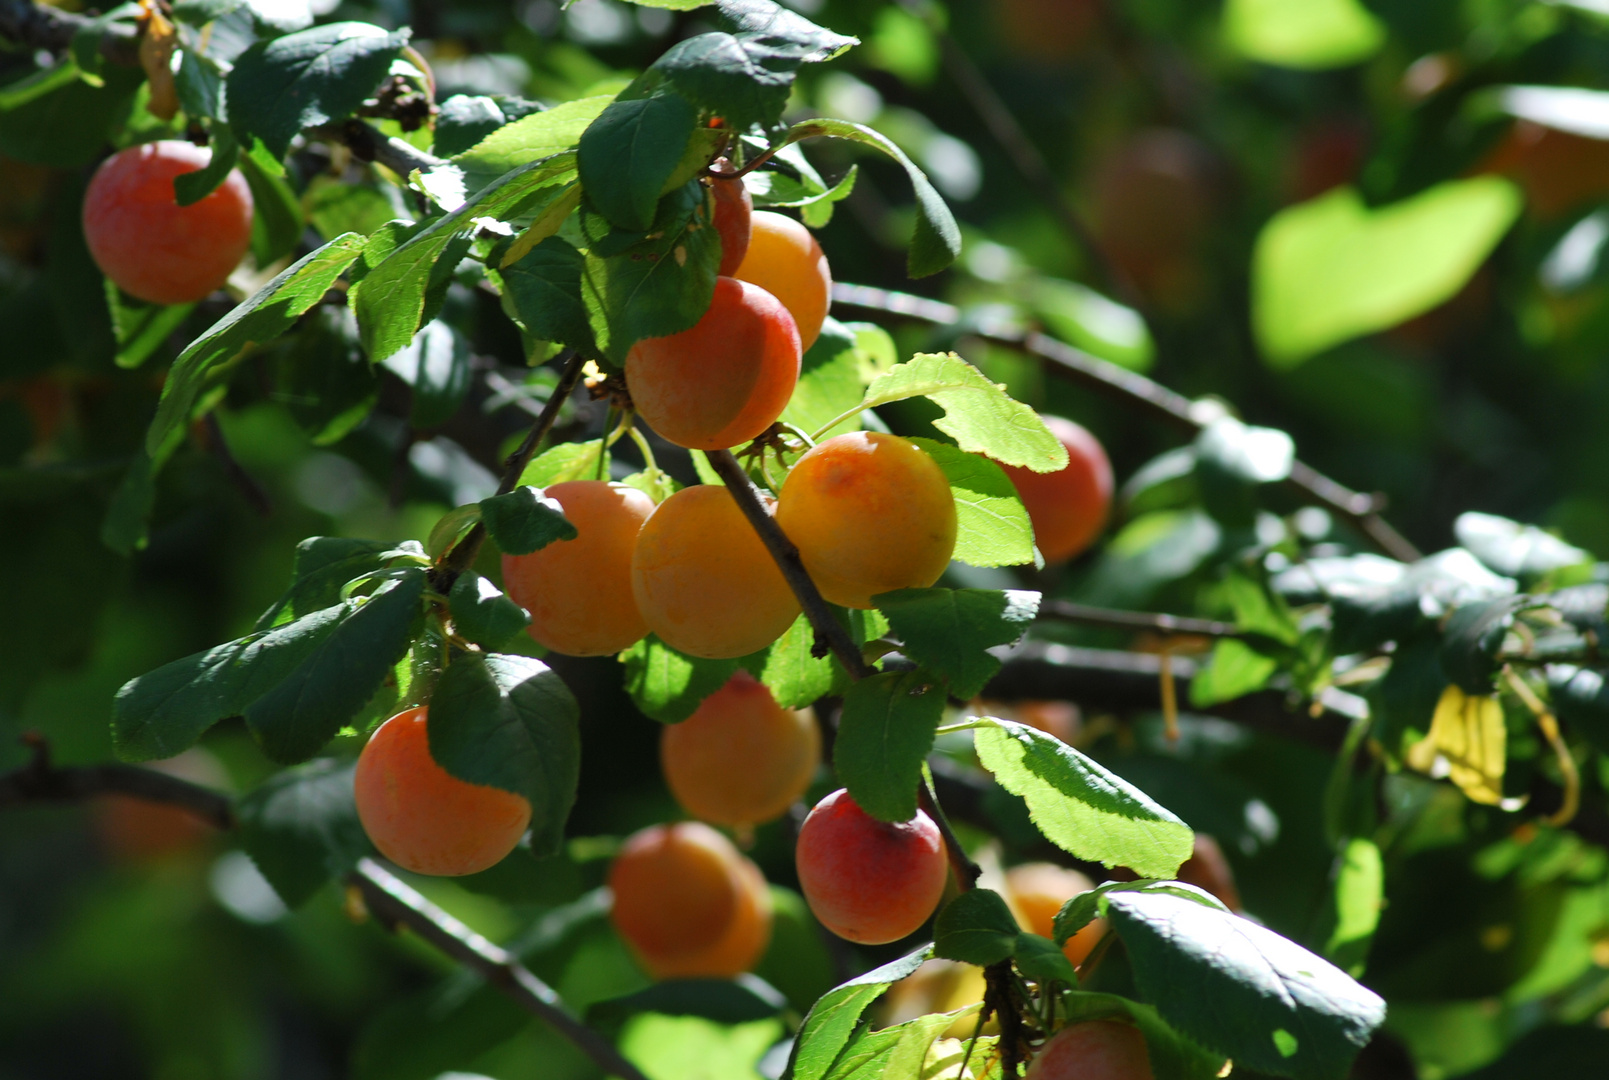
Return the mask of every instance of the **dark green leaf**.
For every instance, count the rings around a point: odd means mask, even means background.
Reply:
[[[196,203],[221,185],[234,168],[239,155],[239,147],[229,129],[220,125],[214,129],[211,145],[211,158],[204,169],[179,175],[173,181],[176,199],[179,205],[186,206]]]
[[[274,339],[291,327],[297,318],[314,306],[362,249],[365,238],[349,233],[303,257],[223,317],[183,351],[171,367],[146,440],[146,450],[154,455],[170,436],[189,422],[190,409],[214,366],[230,360],[247,349]]]
[[[592,205],[618,227],[628,230],[647,230],[652,223],[661,192],[676,167],[696,123],[697,112],[692,103],[678,94],[668,93],[650,97],[615,101],[596,118],[579,139],[577,163],[580,180]]]
[[[949,483],[957,514],[957,537],[953,557],[970,565],[982,567],[1034,564],[1034,546],[1031,522],[1013,483],[997,463],[987,458],[932,439],[912,438],[942,469]]]
[[[1463,605],[1454,610],[1444,625],[1439,656],[1441,667],[1447,678],[1469,694],[1482,695],[1493,692],[1498,665],[1497,655],[1519,609],[1535,603],[1530,597],[1509,596],[1493,600]]]
[[[931,945],[925,945],[907,955],[839,985],[816,1001],[803,1023],[796,1038],[789,1064],[793,1080],[824,1080],[853,1033],[864,1010],[892,984],[912,974],[931,954]]]
[[[586,1019],[590,1025],[613,1028],[636,1013],[651,1012],[673,1016],[699,1016],[722,1024],[733,1025],[774,1017],[787,1008],[787,1001],[776,989],[752,974],[745,974],[732,979],[703,978],[675,979],[659,983],[632,994],[599,1002],[587,1008]]]
[[[640,711],[645,715],[662,723],[677,723],[688,718],[708,696],[725,685],[740,664],[737,660],[709,660],[690,657],[671,648],[652,634],[618,655],[625,668],[625,688]]]
[[[409,346],[385,359],[383,365],[412,388],[411,426],[417,429],[429,429],[441,426],[456,413],[468,394],[471,382],[470,343],[453,327],[441,320],[434,320],[422,326]]]
[[[471,571],[460,575],[449,592],[449,605],[455,630],[464,638],[487,649],[497,649],[530,624],[530,614],[484,577]]]
[[[499,272],[514,315],[532,337],[562,343],[591,356],[598,355],[582,290],[582,278],[586,259],[572,244],[554,235],[542,241],[525,257]]]
[[[496,130],[475,146],[455,157],[451,166],[461,200],[477,193],[512,170],[532,161],[552,156],[575,148],[583,132],[613,100],[609,96],[599,95],[562,103],[546,110],[535,112]],[[439,169],[426,176],[427,186]],[[455,204],[444,209],[457,209]]]
[[[494,496],[481,501],[481,518],[492,538],[505,553],[513,555],[530,554],[556,541],[575,539],[578,534],[574,525],[565,518],[562,506],[555,500],[545,497],[538,488],[523,485],[506,494]]]
[[[223,75],[213,61],[202,56],[191,49],[183,49],[181,55],[181,60],[175,76],[176,87],[181,107],[189,118],[220,118],[224,84]],[[228,129],[221,123],[209,129],[215,145]],[[231,131],[228,140],[235,144]]]
[[[857,804],[870,815],[884,822],[905,822],[915,817],[922,764],[932,747],[934,735],[943,714],[945,695],[931,675],[920,670],[882,673],[856,681],[845,694],[833,756],[835,771]]]
[[[752,35],[776,55],[790,57],[800,62],[822,62],[836,57],[860,42],[856,38],[840,34],[816,25],[797,13],[771,0],[715,0],[715,7],[737,32]]]
[[[1181,897],[1221,911],[1229,910],[1217,898],[1197,887],[1182,882],[1153,879],[1139,879],[1125,882],[1108,882],[1079,894],[1064,903],[1054,920],[1054,940],[1059,945],[1063,945],[1076,934],[1101,914],[1103,901],[1107,894],[1121,891],[1160,892]]]
[[[1601,671],[1569,665],[1551,665],[1548,670],[1551,702],[1560,719],[1584,736],[1602,752],[1609,752],[1609,687]]]
[[[372,94],[411,35],[407,29],[389,33],[379,27],[361,22],[340,22],[314,27],[254,45],[238,57],[226,80],[231,124],[241,142],[259,138],[273,157],[283,158],[295,136],[305,129],[347,118]]]
[[[106,298],[117,349],[114,360],[118,367],[127,369],[138,368],[179,327],[194,308],[195,304],[162,305],[136,300],[124,294],[108,279],[105,283]]]
[[[1240,917],[1175,896],[1146,892],[1115,892],[1106,897],[1107,916],[1127,948],[1137,987],[1171,1025],[1194,1040],[1235,1060],[1238,1065],[1283,1076],[1324,1080],[1345,1077],[1355,1056],[1385,1017],[1385,1002],[1332,965],[1285,938]]]
[[[596,243],[588,253],[583,273],[583,297],[588,309],[594,338],[603,354],[617,363],[623,363],[627,352],[640,339],[674,334],[693,325],[711,305],[719,259],[720,237],[711,225],[705,188],[695,180],[662,199],[651,239],[644,239],[602,256]]]
[[[1121,865],[1150,876],[1170,878],[1193,852],[1193,833],[1187,824],[1124,780],[1052,736],[1015,722],[991,719],[975,731],[975,746],[981,762],[1005,789],[1026,799],[1033,822],[1049,840],[1076,856],[1113,867]]]
[[[332,181],[327,176],[319,176],[311,182],[303,196],[302,205],[309,222],[320,235],[328,239],[347,232],[355,232],[367,235],[377,232],[394,218],[395,210],[385,195],[376,187]]]
[[[507,123],[507,118],[495,100],[489,96],[456,94],[441,102],[435,123],[433,151],[436,155],[449,157],[468,150]]]
[[[1454,523],[1454,531],[1459,543],[1494,571],[1504,576],[1532,580],[1553,571],[1591,561],[1590,554],[1541,529],[1489,514],[1467,512],[1460,515]]]
[[[951,696],[967,701],[976,696],[1000,668],[1000,661],[986,650],[1015,643],[1028,630],[1038,610],[1040,594],[1033,591],[931,588],[901,590],[876,596],[873,601],[888,620],[907,656],[948,681]]]
[[[273,760],[292,762],[312,757],[368,700],[407,649],[418,624],[426,574],[415,568],[386,580],[370,596],[356,597],[269,630],[261,631],[171,663],[125,684],[113,704],[113,738],[118,754],[127,761],[171,757],[192,745],[213,723],[241,715]]]
[[[315,445],[328,446],[339,441],[367,418],[379,396],[380,380],[363,353],[357,337],[357,325],[346,310],[322,306],[304,316],[294,337],[283,339],[272,355],[273,394]]]
[[[856,336],[848,327],[829,316],[824,321],[818,338],[802,356],[799,380],[780,419],[809,432],[817,432],[826,424],[854,408],[861,400],[867,381],[863,376],[864,364],[856,348]],[[828,436],[859,429],[859,418],[852,418],[824,433]]]
[[[324,759],[277,773],[239,801],[238,812],[243,847],[288,907],[298,907],[312,897],[327,881],[347,871],[373,849],[357,816],[353,787],[354,763]]]
[[[286,593],[257,620],[253,632],[268,630],[320,610],[340,604],[343,587],[354,579],[382,568],[394,558],[418,557],[423,554],[414,542],[400,544],[343,537],[310,537],[298,543],[294,559],[291,584]]]
[[[1032,933],[1022,932],[1017,935],[1014,946],[1014,956],[1016,967],[1025,978],[1044,985],[1054,982],[1059,982],[1072,986],[1077,986],[1077,976],[1071,963],[1061,948],[1049,939]]]
[[[454,211],[436,219],[398,244],[395,237],[375,237],[374,250],[364,249],[363,261],[368,270],[349,293],[349,301],[359,320],[365,346],[374,361],[382,360],[410,344],[424,317],[435,266],[453,247],[454,240],[473,228],[473,218],[508,215],[546,188],[562,183],[573,171],[573,155],[561,154],[523,164],[492,183]],[[406,232],[407,223],[392,233]]]
[[[110,134],[124,125],[133,109],[136,90],[145,80],[139,68],[110,65],[105,71],[105,86],[97,88],[75,78],[58,88],[10,109],[0,110],[0,154],[21,161],[57,168],[77,169],[93,162],[107,146]]]
[[[756,124],[769,128],[779,123],[799,61],[781,62],[759,39],[749,35],[735,37],[726,33],[712,32],[685,39],[673,46],[654,63],[649,77],[659,76],[680,95],[705,111],[721,116],[728,126],[742,133]]]
[[[1286,433],[1274,429],[1248,426],[1233,417],[1224,416],[1207,425],[1195,441],[1195,475],[1205,507],[1217,520],[1230,524],[1250,524],[1257,510],[1257,487],[1287,478],[1294,460],[1294,444]]]
[[[1013,956],[1020,928],[1001,894],[985,888],[972,888],[958,895],[940,910],[934,926],[934,956],[980,966],[989,966]]]
[[[1166,451],[1139,468],[1122,487],[1118,493],[1117,502],[1125,508],[1125,516],[1132,518],[1154,510],[1172,509],[1195,503],[1198,492],[1195,477],[1195,447],[1185,446]]]
[[[451,774],[466,781],[507,790],[523,796],[531,803],[531,850],[540,857],[554,853],[562,843],[565,820],[574,801],[579,777],[580,740],[577,703],[558,675],[537,659],[516,655],[467,653],[454,657],[437,684],[430,706],[429,742],[432,756]]]
[[[251,244],[252,255],[259,266],[268,266],[294,251],[298,245],[304,226],[299,200],[287,181],[261,164],[256,153],[238,157],[239,167],[251,190],[254,207]]]

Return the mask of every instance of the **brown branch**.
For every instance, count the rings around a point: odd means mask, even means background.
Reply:
[[[1166,636],[1185,635],[1221,638],[1237,638],[1251,636],[1230,623],[1168,614],[1110,609],[1057,600],[1048,600],[1041,603],[1038,613],[1039,617],[1102,629],[1153,633]]]
[[[218,829],[227,830],[236,825],[230,799],[225,795],[159,771],[120,764],[59,767],[52,765],[48,742],[35,732],[21,737],[33,754],[29,764],[0,776],[0,809],[38,802],[79,802],[103,795],[120,795],[181,807]]]
[[[405,181],[414,170],[427,171],[434,167],[446,164],[446,160],[421,150],[399,138],[386,136],[371,125],[358,118],[310,129],[309,134],[341,143],[349,148],[358,160],[383,164]]]
[[[89,17],[34,3],[30,0],[0,0],[0,36],[27,47],[60,53],[69,49],[76,34],[91,25],[94,20]],[[106,26],[99,48],[102,55],[113,62],[131,66],[138,63],[137,29],[128,23],[120,22]]]
[[[586,360],[572,350],[559,380],[542,411],[522,442],[506,459],[496,495],[506,494],[514,490],[524,469],[552,428],[563,405],[581,379]],[[432,574],[432,585],[439,592],[446,593],[457,579],[475,561],[486,534],[484,523],[478,522],[448,551]]]
[[[604,1073],[626,1080],[647,1080],[644,1074],[603,1037],[586,1026],[565,1007],[556,992],[521,963],[516,956],[471,930],[370,858],[363,858],[345,880],[360,892],[369,912],[390,928],[404,926],[448,956],[473,971],[524,1008],[547,1023],[589,1057]]]
[[[852,678],[860,679],[873,673],[844,627],[836,618],[805,569],[797,548],[767,511],[748,476],[728,449],[707,453],[708,459],[776,562],[790,588],[795,594],[815,633],[817,645],[831,650]]]
[[[1196,436],[1204,424],[1192,401],[1144,376],[1108,362],[1037,331],[1025,331],[998,319],[969,330],[970,335],[1025,351],[1052,364],[1056,372],[1127,407],[1139,411],[1189,437]],[[1354,526],[1385,554],[1404,562],[1418,561],[1422,553],[1383,519],[1384,496],[1355,492],[1297,460],[1284,484],[1305,501],[1322,505]],[[833,303],[909,316],[942,325],[954,325],[960,321],[961,309],[944,303],[872,287],[849,284],[833,284]]]

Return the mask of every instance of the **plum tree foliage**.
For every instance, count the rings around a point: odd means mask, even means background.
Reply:
[[[348,1038],[353,1076],[930,1078],[1519,1076],[1536,1061],[1571,1076],[1602,1060],[1606,1005],[1609,566],[1561,535],[1484,510],[1531,509],[1549,463],[1516,432],[1546,429],[1579,475],[1601,396],[1609,93],[1535,81],[1609,77],[1596,5],[1247,0],[1210,17],[1188,5],[665,0],[387,5],[143,0],[104,12],[0,1],[0,502],[13,604],[0,644],[0,731],[35,729],[0,781],[0,806],[103,795],[94,830],[121,868],[6,987],[42,1014],[78,1004],[75,978],[117,981],[158,1075],[241,1076],[257,1014],[237,988],[266,982]],[[1078,120],[1089,180],[1075,194],[1010,111],[1071,69],[1131,90]],[[23,854],[0,887],[55,902],[84,893],[55,843],[5,834]],[[1361,494],[1309,465],[1280,416],[1324,466],[1405,494],[1412,535],[1455,541],[1426,557]],[[1546,483],[1572,540],[1608,537],[1601,481]],[[334,916],[344,908],[466,964],[457,974]],[[1280,178],[1236,187],[1232,157],[1290,145]],[[982,72],[969,57],[985,23],[1021,63]],[[1203,98],[1200,131],[1158,127],[1182,92]],[[1,1020],[0,1050],[47,1059]],[[1427,429],[1443,373],[1457,400]],[[1192,77],[1222,80],[1224,101],[1194,95]]]

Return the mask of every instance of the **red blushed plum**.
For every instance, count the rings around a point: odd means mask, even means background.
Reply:
[[[1068,465],[1053,473],[1039,473],[1022,467],[1001,466],[1015,486],[1031,520],[1036,543],[1047,564],[1066,561],[1083,552],[1099,535],[1107,522],[1114,485],[1112,467],[1100,442],[1082,426],[1060,417],[1046,416],[1041,419],[1068,451]]]
[[[717,273],[722,276],[734,276],[749,248],[751,231],[752,197],[741,178],[724,179],[717,177],[710,180],[714,202],[713,223],[721,242],[721,258]],[[730,163],[724,157],[714,163],[717,171],[731,169]]]
[[[801,359],[800,339],[792,317],[780,301],[760,287],[728,277],[718,277],[710,307],[694,326],[676,334],[638,341],[627,354],[625,375],[634,406],[656,433],[678,446],[709,451],[729,448],[751,440],[779,418],[797,384]]]
[[[799,833],[795,856],[802,891],[817,920],[838,936],[860,944],[882,944],[902,939],[917,930],[934,911],[943,894],[948,868],[942,837],[932,818],[919,810],[911,821],[885,824],[866,814],[842,788],[822,799],[807,817]]]
[[[1027,1080],[1154,1080],[1144,1036],[1131,1024],[1105,1020],[1080,1023],[1064,1028],[1044,1044],[1034,1058],[1027,1073]]]
[[[203,169],[210,161],[210,151],[182,141],[163,141],[131,147],[112,156],[98,168],[87,189],[83,209],[84,236],[96,264],[120,289],[140,299],[165,305],[199,301],[224,284],[249,247],[253,213],[251,193],[242,173],[234,169],[218,188],[191,206],[178,206],[173,185],[174,177]]]

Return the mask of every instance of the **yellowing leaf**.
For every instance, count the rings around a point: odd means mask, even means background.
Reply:
[[[556,234],[566,220],[579,204],[582,192],[579,184],[572,184],[550,204],[512,244],[500,263],[500,268],[506,269],[523,258],[542,241]]]
[[[161,120],[172,120],[180,107],[171,61],[177,42],[175,25],[152,5],[139,44],[138,55],[149,84],[149,92],[146,107],[151,114]]]
[[[1506,730],[1501,706],[1497,697],[1468,695],[1456,685],[1447,685],[1435,709],[1429,734],[1407,751],[1406,763],[1415,770],[1437,777],[1445,776],[1458,786],[1470,800],[1489,805],[1503,805],[1502,782],[1506,760]]]

